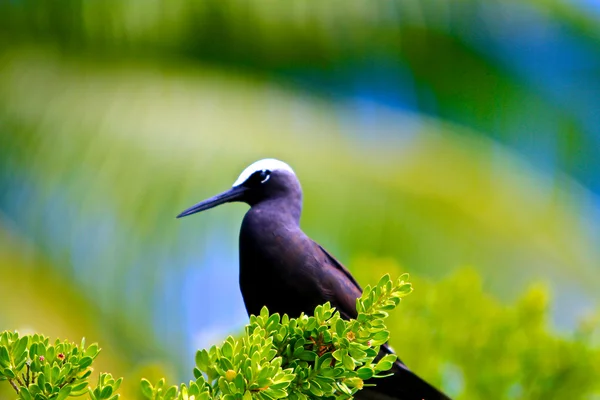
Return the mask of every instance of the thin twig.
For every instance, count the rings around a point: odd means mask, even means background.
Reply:
[[[9,382],[16,392],[18,394],[20,393],[19,388],[12,379],[9,379]]]
[[[76,377],[73,377],[69,380],[67,380],[60,385],[59,384],[59,388],[61,388],[67,385],[69,385],[73,383],[76,379]]]

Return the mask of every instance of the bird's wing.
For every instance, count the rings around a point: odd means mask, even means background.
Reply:
[[[362,289],[358,283],[347,268],[345,267],[334,257],[320,245],[318,243],[314,242],[327,257],[335,267],[341,271],[354,285],[362,294]]]
[[[358,283],[348,270],[334,257],[320,245],[313,241],[314,245],[319,248],[323,256],[319,263],[323,278],[321,283],[324,294],[327,299],[340,313],[345,319],[352,319],[357,317],[356,306],[356,299],[362,295],[362,289]]]

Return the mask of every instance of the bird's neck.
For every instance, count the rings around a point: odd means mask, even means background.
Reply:
[[[284,198],[275,198],[262,201],[260,203],[253,205],[246,215],[250,218],[254,218],[269,222],[291,226],[299,226],[301,211],[301,203],[290,201]]]

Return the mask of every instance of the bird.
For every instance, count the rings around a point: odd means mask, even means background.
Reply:
[[[291,319],[303,313],[310,316],[318,305],[328,302],[339,311],[341,317],[345,319],[357,318],[356,299],[361,296],[362,288],[349,271],[333,256],[320,245],[305,234],[300,226],[303,197],[302,188],[294,170],[285,162],[272,158],[266,158],[255,162],[245,168],[229,190],[198,203],[180,213],[177,218],[188,216],[230,202],[242,202],[250,206],[243,219],[239,235],[239,286],[248,315],[258,315],[264,305],[272,313],[287,314]],[[356,399],[373,400],[445,400],[450,398],[411,371],[399,358],[390,370],[391,376],[377,379],[374,386],[367,386],[355,395]],[[394,353],[388,344],[380,346],[379,358]]]

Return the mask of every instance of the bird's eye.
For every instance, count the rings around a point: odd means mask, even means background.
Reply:
[[[254,187],[259,186],[269,180],[271,173],[271,171],[267,170],[260,170],[262,171],[257,171],[252,174],[244,183],[245,186],[250,187]]]
[[[267,182],[269,180],[271,173],[271,171],[267,170],[263,170],[262,172],[261,170],[261,175],[262,181],[261,179],[261,184]]]

